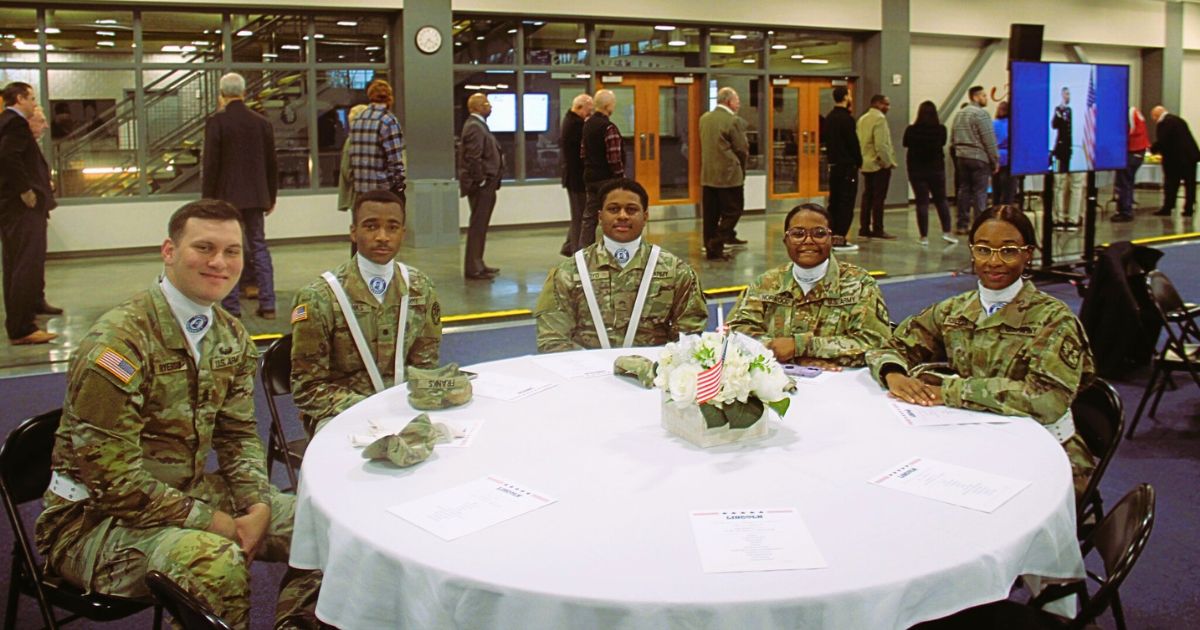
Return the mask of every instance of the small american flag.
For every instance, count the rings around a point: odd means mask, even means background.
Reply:
[[[725,354],[728,346],[728,334],[725,335],[721,354],[716,363],[711,367],[704,370],[697,375],[696,399],[698,404],[703,404],[715,398],[720,392],[724,363]]]
[[[1083,148],[1087,160],[1088,170],[1094,170],[1095,158],[1097,113],[1096,92],[1096,69],[1093,65],[1090,74],[1086,106]]]
[[[294,308],[291,317],[290,323],[293,324],[297,322],[306,320],[308,319],[307,308],[307,304],[300,304]]]
[[[138,368],[120,354],[110,348],[106,348],[96,360],[95,363],[115,376],[124,383],[128,384],[136,373]]]

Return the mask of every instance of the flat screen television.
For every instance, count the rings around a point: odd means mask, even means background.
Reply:
[[[516,97],[514,93],[490,93],[488,99],[492,106],[492,112],[488,118],[488,128],[495,133],[516,132]],[[525,93],[523,99],[523,113],[524,131],[529,132],[546,132],[549,128],[550,95],[546,93]]]
[[[1053,172],[1081,172],[1125,169],[1127,162],[1129,67],[1120,65],[1014,61],[1011,65],[1010,83],[1011,89],[1010,147],[1009,156],[1012,175],[1043,174]]]

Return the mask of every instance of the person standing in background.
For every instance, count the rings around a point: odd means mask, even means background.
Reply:
[[[1015,194],[1015,181],[1011,175],[1011,169],[1009,161],[1009,137],[1010,107],[1008,101],[1003,101],[997,104],[996,117],[993,121],[993,130],[996,138],[999,161],[999,169],[992,177],[993,205],[1013,204]]]
[[[831,217],[832,241],[832,251],[841,253],[858,251],[858,245],[848,242],[847,236],[853,221],[853,212],[858,186],[858,173],[863,164],[861,148],[858,140],[855,121],[852,114],[853,101],[848,89],[843,86],[833,88],[832,95],[835,105],[826,116],[822,141],[826,147],[829,166],[829,200],[828,211]]]
[[[608,181],[624,178],[624,166],[621,134],[617,126],[610,119],[616,107],[615,94],[610,90],[599,90],[594,97],[594,111],[584,124],[580,153],[584,163],[584,179],[587,196],[578,245],[580,250],[595,242],[599,211],[604,202],[598,192]]]
[[[406,186],[404,158],[404,141],[401,127],[395,115],[389,111],[395,102],[391,85],[386,80],[377,79],[368,84],[367,95],[370,102],[368,109],[350,123],[350,166],[356,194],[381,189],[389,190],[403,199]]]
[[[883,225],[883,213],[892,171],[896,162],[886,115],[890,107],[890,100],[881,93],[871,97],[870,107],[857,122],[857,131],[862,157],[862,170],[864,181],[864,188],[860,209],[860,237],[894,240],[895,236],[885,232]]]
[[[942,240],[950,245],[958,242],[951,234],[951,221],[946,192],[946,185],[944,152],[947,141],[947,130],[938,118],[937,108],[932,101],[924,101],[919,105],[915,123],[906,127],[903,138],[903,146],[907,148],[906,159],[909,180],[915,194],[918,225],[921,245],[928,245],[928,209],[931,198],[936,209],[943,233]]]
[[[1145,119],[1136,106],[1131,106],[1129,110],[1129,129],[1127,145],[1128,155],[1126,169],[1116,171],[1114,186],[1117,198],[1117,212],[1110,217],[1111,222],[1130,222],[1134,220],[1134,204],[1135,180],[1136,174],[1143,162],[1145,153],[1150,145]]]
[[[562,180],[562,187],[566,189],[570,210],[570,223],[566,239],[560,251],[563,256],[570,256],[580,248],[580,234],[587,197],[584,182],[584,162],[581,152],[583,129],[586,119],[592,115],[594,104],[592,97],[587,94],[580,94],[573,99],[571,107],[564,115],[560,130],[560,141]]]
[[[264,319],[275,319],[276,311],[272,259],[265,240],[265,218],[275,210],[278,187],[278,179],[273,127],[267,119],[249,109],[244,102],[245,80],[239,73],[229,73],[221,77],[219,84],[221,110],[206,120],[202,175],[202,197],[226,201],[241,211],[248,259],[252,260],[258,288],[258,315]],[[231,291],[222,301],[222,306],[235,317],[241,317],[240,290],[236,282]]]
[[[1151,116],[1156,122],[1156,140],[1151,147],[1151,151],[1162,156],[1162,166],[1164,178],[1164,204],[1155,216],[1171,216],[1176,205],[1179,184],[1182,179],[1184,186],[1185,203],[1182,216],[1192,216],[1194,212],[1197,162],[1200,162],[1200,150],[1186,122],[1178,116],[1169,113],[1161,104],[1151,110]]]
[[[32,134],[35,141],[34,145],[37,150],[36,173],[33,183],[41,205],[47,214],[47,222],[49,217],[49,212],[57,208],[57,203],[54,197],[54,188],[49,167],[42,153],[38,144],[46,130],[50,125],[42,108],[38,106],[29,121]],[[45,264],[47,249],[47,240],[44,236],[38,244],[39,252],[40,282],[37,287],[38,299],[37,314],[54,315],[60,315],[64,312],[62,308],[56,307],[48,303],[45,297]]]
[[[468,198],[470,214],[464,263],[464,274],[467,279],[482,280],[492,280],[501,269],[487,266],[483,259],[487,233],[491,217],[496,201],[503,165],[503,159],[497,140],[485,122],[493,108],[484,93],[478,92],[469,97],[467,105],[469,114],[462,127],[458,171],[460,195]]]
[[[716,107],[699,118],[702,163],[701,170],[701,182],[703,190],[703,236],[707,260],[728,260],[724,250],[725,245],[744,245],[746,241],[737,239],[735,228],[744,209],[744,191],[745,169],[749,154],[745,120],[739,117],[740,99],[736,91],[729,87],[718,89]]]
[[[990,175],[999,171],[999,157],[991,117],[983,107],[988,99],[983,87],[977,85],[969,88],[967,105],[961,109],[955,118],[952,131],[951,146],[955,157],[956,179],[959,183],[956,192],[957,211],[956,232],[965,234],[974,217],[988,208],[987,197]]]

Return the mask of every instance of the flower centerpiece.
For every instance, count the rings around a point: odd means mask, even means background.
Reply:
[[[790,404],[787,392],[793,385],[770,351],[757,340],[739,333],[708,332],[701,335],[683,335],[678,342],[666,344],[659,359],[654,383],[663,393],[662,424],[671,432],[701,447],[759,438],[767,435],[766,408],[773,409],[782,419]]]

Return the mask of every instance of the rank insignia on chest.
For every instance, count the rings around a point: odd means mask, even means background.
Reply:
[[[110,348],[106,348],[96,359],[95,363],[116,377],[124,383],[128,384],[139,369],[127,359],[120,354]]]
[[[291,325],[297,323],[295,322],[303,321],[308,319],[307,306],[306,304],[300,304],[293,309],[290,320]]]

